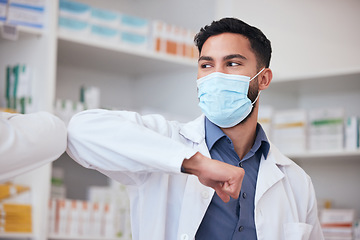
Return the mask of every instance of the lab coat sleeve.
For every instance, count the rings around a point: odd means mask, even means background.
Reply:
[[[121,111],[95,110],[88,110],[77,114],[71,120],[68,126],[68,145],[67,152],[74,160],[84,167],[97,170],[114,179],[127,184],[134,184],[139,183],[139,178],[155,172],[180,173],[181,166],[184,159],[192,156],[197,152],[192,148],[187,146],[178,139],[175,141],[173,135],[179,135],[173,123],[166,121],[161,115],[148,115],[142,116],[135,112]],[[125,181],[124,175],[131,178],[132,183],[127,180]]]
[[[8,180],[13,177],[31,170],[57,159],[66,150],[66,126],[58,117],[46,112],[42,112],[27,114],[13,114],[0,111],[0,181]]]

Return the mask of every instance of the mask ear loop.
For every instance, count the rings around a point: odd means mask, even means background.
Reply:
[[[259,74],[265,70],[265,67],[261,70],[252,78],[251,78],[250,82],[251,81],[256,78]],[[258,93],[257,97],[256,98],[252,103],[253,106],[254,104],[254,102],[255,104],[258,99],[260,95],[261,91],[261,89]]]
[[[256,98],[252,103],[253,106],[254,104],[254,102],[255,104],[258,99],[260,95],[261,91],[261,89],[258,93],[257,97]]]
[[[250,81],[251,81],[256,78],[259,74],[265,70],[265,66],[263,69],[258,72],[255,76],[250,79]]]

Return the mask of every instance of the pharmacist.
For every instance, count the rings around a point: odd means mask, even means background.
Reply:
[[[46,112],[42,112],[27,114],[17,114],[4,112],[0,112],[0,182],[6,181],[18,175],[29,171],[55,160],[64,152],[65,153],[67,137],[65,124],[58,117]]]
[[[95,169],[112,178],[127,185],[131,203],[131,213],[132,235],[134,240],[186,240],[190,239],[203,240],[253,239],[266,240],[319,240],[323,238],[317,215],[317,204],[311,179],[301,168],[279,152],[277,148],[269,142],[261,126],[257,122],[260,92],[268,87],[272,78],[272,72],[269,68],[271,53],[270,42],[261,31],[237,19],[225,18],[201,29],[195,39],[199,52],[197,85],[198,89],[199,105],[204,115],[186,124],[169,121],[158,115],[150,115],[142,116],[134,112],[120,111],[94,110],[82,112],[73,117],[68,128],[68,153],[77,162],[87,168]]]

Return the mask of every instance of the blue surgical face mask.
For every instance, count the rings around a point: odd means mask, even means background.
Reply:
[[[212,122],[218,126],[224,128],[232,127],[243,121],[250,113],[260,93],[260,90],[256,98],[253,103],[248,97],[249,83],[259,75],[265,68],[261,69],[255,76],[251,78],[247,76],[227,74],[216,72],[210,74],[197,80],[199,105],[206,117]]]

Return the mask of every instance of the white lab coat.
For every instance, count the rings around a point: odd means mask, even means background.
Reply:
[[[58,117],[46,112],[41,112],[29,114],[13,114],[4,112],[0,112],[0,182],[8,180],[18,175],[32,170],[52,161],[57,159],[61,154],[65,152],[67,143],[67,132],[65,124]]]
[[[191,157],[198,151],[209,157],[209,152],[205,143],[204,116],[186,124],[181,124],[177,122],[167,121],[160,115],[153,115],[141,116],[137,113],[121,111],[92,110],[79,113],[73,117],[68,126],[68,154],[80,164],[85,167],[98,170],[106,175],[127,185],[131,204],[131,218],[133,236],[133,240],[184,240],[193,239],[215,191],[201,184],[196,176],[184,174],[180,171],[183,159]],[[319,240],[323,239],[317,215],[317,206],[313,186],[308,175],[298,166],[279,152],[272,144],[267,159],[261,159],[258,176],[255,200],[255,224],[259,240]]]

